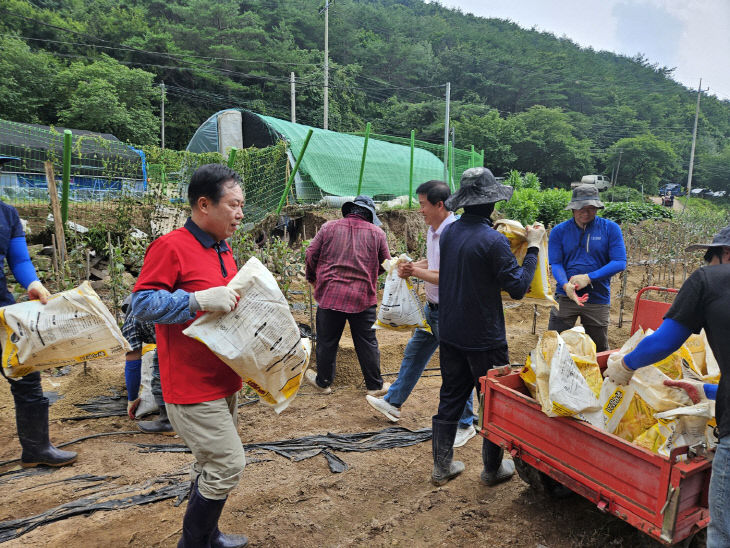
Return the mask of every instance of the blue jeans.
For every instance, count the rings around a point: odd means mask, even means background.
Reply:
[[[432,330],[432,335],[421,329],[416,329],[405,349],[403,358],[397,378],[392,384],[384,398],[388,403],[398,408],[406,401],[420,378],[429,361],[439,346],[438,323],[438,309],[432,310],[427,304],[424,308],[426,319]],[[474,417],[473,408],[473,397],[469,397],[459,421],[459,428],[466,428],[472,425]]]
[[[710,522],[708,527],[707,548],[725,548],[730,546],[730,436],[726,435],[719,440],[713,461],[709,492],[709,500]]]

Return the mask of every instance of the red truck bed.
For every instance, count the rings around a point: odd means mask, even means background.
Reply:
[[[509,451],[518,464],[533,468],[595,503],[599,509],[613,514],[665,544],[671,545],[689,538],[706,527],[709,522],[707,498],[711,468],[711,455],[695,455],[686,447],[675,449],[669,458],[660,456],[579,420],[567,418],[551,418],[543,413],[538,402],[532,398],[519,375],[519,369],[491,371],[480,380],[484,397],[480,417],[480,434]],[[669,304],[640,298],[644,290],[664,288],[645,288],[637,295],[632,332],[640,325],[645,328],[656,328]],[[604,368],[609,351],[599,354],[599,365]],[[688,455],[686,460],[678,461],[679,455]]]

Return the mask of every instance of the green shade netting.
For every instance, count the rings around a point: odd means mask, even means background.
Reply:
[[[295,158],[299,156],[308,130],[312,129],[313,133],[299,168],[322,192],[340,196],[356,195],[357,191],[363,149],[365,141],[364,137],[335,132],[298,124],[267,116],[259,116],[267,125],[286,139]],[[372,195],[409,195],[410,146],[400,145],[369,138],[361,194]],[[433,179],[444,180],[444,163],[430,151],[414,148],[413,193],[420,183]]]

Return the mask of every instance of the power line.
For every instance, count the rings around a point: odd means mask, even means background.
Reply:
[[[188,54],[174,54],[166,52],[159,52],[128,47],[121,44],[116,47],[92,44],[31,37],[6,33],[0,33],[0,36],[6,36],[18,38],[25,40],[79,46],[117,51],[134,52],[140,52],[151,55],[156,55],[185,61],[189,58],[247,63],[257,63],[275,65],[298,66],[320,66],[320,63],[296,63],[280,61],[274,61],[247,59],[240,59],[221,57],[213,57]]]

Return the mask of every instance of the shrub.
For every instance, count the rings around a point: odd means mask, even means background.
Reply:
[[[673,218],[673,211],[661,205],[650,203],[625,202],[625,203],[616,202],[606,204],[606,208],[600,211],[600,215],[605,218],[612,220],[619,224],[624,223],[637,223],[644,220],[651,219],[669,219]]]
[[[641,203],[647,200],[646,198],[642,198],[641,192],[634,188],[623,186],[615,186],[601,193],[601,200],[606,203],[613,202],[637,202]]]
[[[571,213],[564,209],[570,200],[571,195],[569,191],[559,189],[539,190],[532,188],[515,189],[512,199],[507,202],[501,202],[497,203],[497,209],[504,217],[520,221],[524,225],[532,224],[537,221],[542,222],[547,228],[571,217]]]

